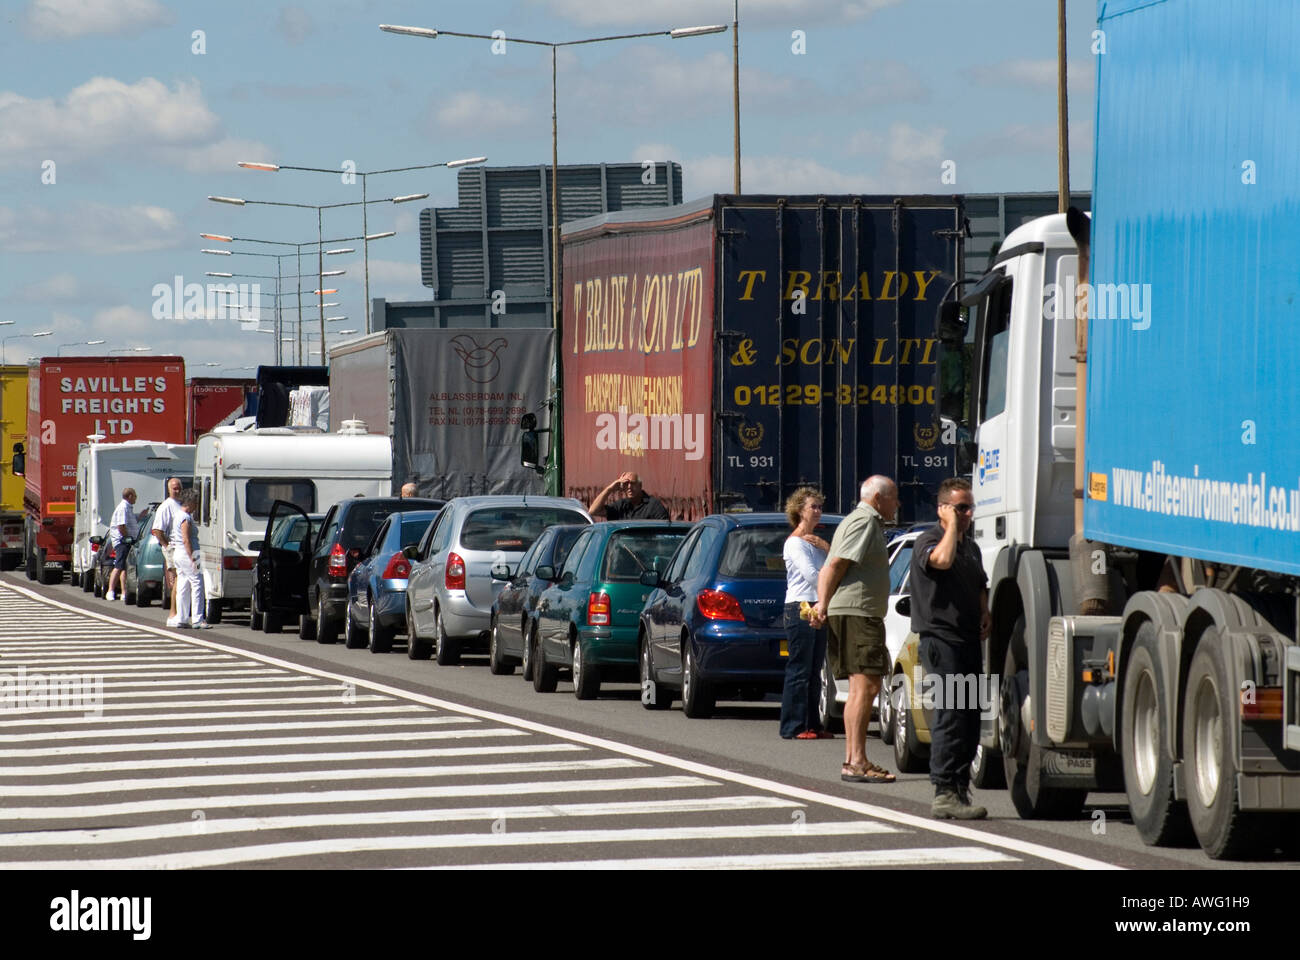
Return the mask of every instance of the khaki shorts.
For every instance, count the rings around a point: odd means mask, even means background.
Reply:
[[[828,650],[832,672],[836,679],[845,679],[854,674],[860,674],[879,677],[885,675],[889,670],[884,624],[881,618],[858,616],[830,615],[828,619],[829,630]]]

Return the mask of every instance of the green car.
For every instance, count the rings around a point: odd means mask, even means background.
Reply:
[[[153,504],[142,513],[143,519],[139,527],[139,535],[129,547],[124,578],[123,598],[125,603],[146,607],[155,599],[159,599],[164,607],[170,606],[170,596],[164,584],[164,563],[161,545],[151,532],[154,513],[161,504]]]
[[[650,588],[642,585],[641,575],[652,570],[662,571],[692,525],[659,521],[617,521],[596,523],[584,530],[572,547],[557,580],[538,597],[536,621],[529,640],[533,645],[533,684],[538,693],[555,691],[560,669],[571,669],[576,698],[595,699],[604,680],[637,680],[639,615]],[[537,576],[548,579],[547,571],[539,567]]]

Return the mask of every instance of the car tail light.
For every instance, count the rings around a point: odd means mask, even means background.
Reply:
[[[448,554],[445,575],[445,588],[451,590],[466,590],[466,568],[464,560],[457,554],[453,552]]]
[[[327,567],[327,575],[332,578],[341,579],[346,579],[348,573],[346,552],[340,543],[334,543],[329,556]]]
[[[408,579],[410,572],[410,563],[403,553],[399,552],[393,555],[384,570],[382,576],[383,579]]]
[[[609,595],[603,592],[589,594],[587,611],[587,621],[589,625],[611,625],[611,601]]]
[[[100,547],[100,544],[92,542],[90,546],[92,553],[97,553]]]
[[[256,558],[236,555],[228,555],[223,557],[222,565],[224,570],[251,570],[255,565]]]
[[[704,617],[711,620],[723,620],[744,621],[744,616],[738,600],[733,596],[723,591],[703,590],[697,595],[697,608]]]

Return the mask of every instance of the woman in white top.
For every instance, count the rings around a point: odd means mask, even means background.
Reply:
[[[813,629],[809,621],[800,617],[800,601],[806,601],[811,605],[817,603],[817,580],[829,548],[828,542],[814,533],[821,520],[824,496],[812,487],[800,487],[787,499],[785,511],[793,530],[782,549],[788,579],[783,618],[789,650],[780,719],[780,734],[783,738],[807,740],[833,738],[833,734],[820,728],[818,712],[822,672],[821,667],[826,655],[826,628]]]

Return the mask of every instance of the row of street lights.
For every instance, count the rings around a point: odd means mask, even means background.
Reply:
[[[14,340],[31,339],[48,337],[54,334],[54,330],[43,330],[29,333],[13,334],[0,339],[0,364],[7,362],[7,343]],[[60,356],[62,349],[74,347],[97,346],[105,344],[108,340],[102,339],[94,339],[60,344],[56,346],[55,356]],[[146,346],[140,347],[113,348],[108,351],[109,355],[116,352],[147,352],[153,348]],[[9,320],[4,320],[0,322],[0,327],[14,325],[17,321]],[[35,358],[29,355],[25,360],[30,360]]]

